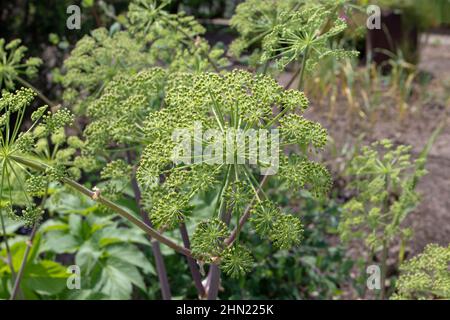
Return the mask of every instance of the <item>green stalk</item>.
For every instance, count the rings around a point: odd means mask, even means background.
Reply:
[[[229,247],[233,246],[232,245],[235,241],[240,229],[241,229],[248,219],[250,215],[251,209],[257,197],[255,196],[247,207],[244,213],[241,217],[238,224],[233,231],[232,231],[230,236],[225,240],[225,244]],[[261,182],[257,191],[258,193],[259,194],[267,182],[269,177],[271,177],[269,175],[265,175]]]
[[[388,252],[389,248],[388,245],[389,243],[387,239],[385,234],[383,234],[382,248],[381,261],[381,284],[380,299],[383,300],[386,298],[386,289],[387,269],[387,264]],[[385,200],[384,198],[383,210],[387,216],[389,212],[389,198],[390,192],[391,180],[387,174],[385,180],[386,189],[387,193]]]
[[[3,236],[5,244],[5,247],[7,255],[8,264],[11,271],[13,281],[14,283],[16,275],[12,262],[12,256],[7,236],[4,218],[3,215],[3,210],[1,206],[0,208],[0,217]],[[4,180],[5,175],[7,174],[6,169],[6,164],[5,160],[3,160],[2,169],[2,174],[0,190],[0,202],[3,196]]]
[[[38,222],[35,222],[32,229],[23,258],[21,264],[17,277],[14,284],[12,292],[10,298],[10,300],[15,300],[20,289],[20,283],[23,277],[23,276],[26,266],[28,259],[29,254],[31,250],[38,226]],[[48,187],[49,183],[47,181],[45,194],[40,205],[40,206],[43,211],[48,195]]]
[[[304,78],[305,71],[306,67],[306,63],[308,58],[309,51],[309,47],[306,47],[303,58],[302,62],[301,69],[299,77],[298,90],[301,91],[303,90]]]
[[[231,170],[231,165],[228,165],[227,168],[226,177],[221,186],[220,193],[219,191],[218,197],[215,208],[215,212],[217,212],[217,215],[220,217],[223,207],[224,202],[223,199],[224,194],[229,183],[230,176]]]
[[[216,263],[211,263],[210,268],[207,279],[207,300],[215,300],[217,299],[220,283],[220,269],[217,261]],[[226,178],[222,185],[221,190],[218,196],[218,203],[220,203],[217,210],[217,204],[216,205],[217,214],[223,222],[224,221],[228,226],[229,222],[229,215],[228,215],[226,202],[224,198],[225,191],[228,186],[231,179],[231,167],[234,165],[228,165],[227,169]]]
[[[165,264],[164,259],[162,255],[159,242],[153,240],[151,237],[147,236],[151,244],[157,272],[158,278],[160,283],[160,287],[163,300],[171,300],[172,296],[171,294],[170,285],[167,274],[167,270]],[[142,195],[138,184],[136,178],[136,166],[133,166],[133,172],[131,180],[131,184],[133,191],[136,204],[143,220],[148,226],[153,227],[150,218],[148,214],[142,207]],[[127,159],[129,164],[133,164],[134,155],[129,151],[126,152]]]
[[[386,240],[383,240],[383,244],[381,262],[382,263],[381,268],[381,286],[380,299],[383,300],[386,298],[386,286],[385,281],[386,283],[387,269],[388,247],[388,244]]]
[[[154,229],[141,220],[137,218],[121,207],[120,206],[95,192],[87,188],[75,181],[66,177],[62,177],[61,182],[70,186],[79,192],[95,200],[109,208],[132,223],[158,241],[173,249],[177,252],[187,256],[191,257],[191,251],[177,244]],[[10,156],[10,158],[32,169],[39,171],[43,171],[50,166],[17,156]]]
[[[284,87],[285,90],[288,90],[291,86],[295,79],[296,78],[297,78],[301,70],[301,68],[298,68],[292,76],[290,80],[288,82]]]
[[[269,65],[270,61],[269,63],[269,60],[267,60],[264,65],[262,72],[263,75],[264,73],[264,76],[267,72]]]

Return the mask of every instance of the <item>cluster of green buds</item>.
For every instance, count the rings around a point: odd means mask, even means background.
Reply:
[[[227,64],[227,60],[223,56],[223,49],[216,47],[211,47],[203,37],[206,30],[193,16],[186,15],[183,11],[176,13],[170,13],[164,9],[171,1],[139,0],[135,0],[130,3],[128,15],[128,22],[127,26],[131,34],[149,45],[148,53],[156,61],[168,66],[168,69],[172,71],[192,71],[196,72],[205,71],[211,71]]]
[[[402,264],[400,267],[400,275],[396,283],[396,292],[391,298],[397,300],[404,299],[450,299],[450,273],[449,269],[450,261],[450,246],[442,247],[436,244],[429,244],[423,252]]]
[[[71,164],[71,160],[76,150],[67,144],[64,127],[73,121],[73,115],[63,108],[54,112],[47,111],[47,106],[40,107],[30,115],[32,122],[26,131],[21,131],[27,108],[33,100],[36,94],[32,89],[22,88],[12,93],[4,91],[0,101],[0,127],[1,131],[0,142],[1,183],[0,191],[1,211],[5,210],[10,218],[23,221],[28,227],[39,221],[43,213],[43,208],[35,204],[35,197],[42,197],[46,194],[50,182],[58,181],[68,174],[79,175],[79,171],[75,169],[67,169]],[[45,165],[36,169],[32,169],[36,159],[45,161]]]
[[[208,219],[198,223],[192,239],[192,254],[201,261],[220,264],[223,270],[233,276],[238,276],[249,270],[253,264],[250,252],[239,240],[239,235],[244,227],[245,220],[249,218],[257,233],[268,239],[278,248],[287,249],[300,243],[303,229],[299,216],[286,213],[270,200],[261,188],[262,178],[269,164],[261,160],[259,148],[251,149],[251,134],[239,142],[228,144],[227,137],[236,137],[236,132],[277,132],[279,144],[273,139],[267,143],[272,155],[285,159],[285,152],[294,152],[299,160],[295,162],[280,161],[279,175],[272,171],[273,176],[299,189],[309,188],[317,195],[327,192],[330,186],[330,175],[323,165],[309,159],[310,154],[321,149],[327,141],[327,133],[319,124],[306,120],[301,115],[308,105],[308,101],[302,92],[295,90],[285,90],[269,76],[255,75],[245,71],[237,70],[221,74],[211,73],[190,74],[186,73],[171,74],[167,81],[164,108],[149,115],[143,127],[148,144],[143,153],[137,173],[137,178],[143,191],[144,206],[151,219],[160,230],[170,230],[185,222],[198,221],[192,200],[203,194],[214,194]],[[212,158],[204,158],[206,151],[212,151]],[[178,147],[187,143],[180,156]],[[258,140],[258,147],[263,147],[262,140]],[[183,139],[179,140],[178,132],[182,132]],[[198,135],[199,128],[206,131]],[[205,151],[197,154],[198,148]],[[193,146],[194,155],[190,154]]]

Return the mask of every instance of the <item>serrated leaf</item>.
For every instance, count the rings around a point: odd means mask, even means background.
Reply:
[[[133,284],[145,291],[145,285],[141,275],[136,267],[132,265],[115,258],[109,258],[106,262],[105,266],[102,270],[101,278],[95,289],[100,291],[112,299],[129,299],[132,292],[132,284]]]
[[[80,241],[70,234],[66,234],[62,232],[56,231],[48,233],[43,243],[42,247],[42,251],[50,251],[54,252],[58,254],[67,253],[74,253],[78,249],[81,244]]]
[[[88,274],[93,269],[95,265],[98,261],[102,254],[102,251],[94,244],[90,241],[83,244],[80,248],[75,257],[75,261],[77,265],[81,268],[83,274]]]
[[[22,283],[22,287],[28,287],[28,289],[38,292],[39,294],[50,295],[55,295],[57,294],[66,288],[66,283],[68,275],[66,271],[65,267],[53,261],[44,260],[36,264],[32,264],[26,267],[23,278]]]
[[[146,245],[150,245],[149,241],[144,235],[137,232],[136,229],[130,229],[113,227],[109,227],[103,229],[96,233],[96,237],[98,237],[98,242],[101,248],[115,243],[122,242],[137,243]]]
[[[142,269],[146,274],[150,273],[151,274],[156,275],[155,269],[150,260],[148,260],[145,256],[137,247],[130,245],[122,244],[124,245],[118,245],[108,246],[106,250],[109,257],[118,259],[138,267]]]

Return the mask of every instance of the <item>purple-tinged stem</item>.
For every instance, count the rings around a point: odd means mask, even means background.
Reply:
[[[171,292],[166,269],[163,257],[161,251],[159,242],[153,239],[147,233],[147,236],[152,246],[152,250],[155,260],[156,268],[160,284],[162,297],[165,300],[171,300]],[[139,208],[141,216],[145,224],[146,224],[150,227],[153,227],[149,217],[147,213],[141,208],[141,193],[135,177],[135,172],[133,172],[132,185],[135,197],[136,202]]]
[[[204,298],[206,295],[205,289],[202,283],[201,275],[199,269],[199,268],[195,260],[191,257],[186,257],[191,274],[196,288],[199,296],[200,298]],[[190,249],[190,242],[189,237],[185,223],[184,222],[180,224],[180,231],[183,242],[185,248]]]

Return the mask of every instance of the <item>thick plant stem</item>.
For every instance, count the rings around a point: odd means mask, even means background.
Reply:
[[[163,300],[171,300],[172,296],[171,295],[170,285],[168,279],[167,273],[160,246],[159,242],[155,240],[150,238],[150,236],[148,236],[151,242],[152,246],[152,251],[155,258],[155,262],[159,280],[161,288],[161,292]]]
[[[3,215],[0,211],[0,214],[2,229],[5,245],[6,252],[7,258],[6,256],[8,266],[9,266],[11,273],[11,279],[13,287],[15,286],[16,281],[17,277],[16,273],[14,269],[11,251],[7,237],[5,225],[3,217]]]
[[[32,230],[28,242],[27,240],[27,245],[21,264],[17,277],[16,277],[12,293],[10,299],[10,300],[14,300],[20,290],[20,283],[23,277],[23,274],[27,263],[28,257],[32,247],[33,243],[38,227],[38,222],[35,222],[32,228]],[[45,204],[47,200],[48,194],[48,189],[49,185],[47,181],[45,196],[44,194],[44,196],[40,205],[41,209],[44,210]]]
[[[297,77],[299,78],[298,86],[298,90],[301,91],[303,88],[304,77],[306,65],[306,62],[308,58],[309,48],[306,48],[304,54],[301,65],[292,76],[288,83],[286,84],[284,88],[285,90],[289,89]]]
[[[24,253],[20,268],[18,272],[10,298],[10,300],[12,300],[16,299],[18,293],[20,288],[20,283],[23,277],[29,254],[31,250],[33,243],[37,230],[38,225],[35,223],[31,232],[29,240],[28,240],[26,249]]]
[[[228,226],[230,222],[231,212],[228,212],[226,206],[226,202],[224,197],[224,193],[228,186],[230,181],[230,176],[232,165],[228,165],[227,173],[226,174],[226,178],[223,183],[222,187],[219,193],[217,202],[216,207],[218,215],[223,222]],[[220,271],[219,266],[215,263],[211,263],[209,271],[207,278],[207,300],[215,300],[217,297],[220,284]],[[236,170],[234,166],[233,170]]]
[[[269,60],[265,62],[263,67],[262,74],[266,75],[264,74],[266,74],[270,63]]]
[[[386,298],[386,288],[387,268],[388,249],[388,245],[386,240],[383,240],[383,244],[381,261],[382,265],[381,266],[381,286],[380,299],[383,300]]]
[[[369,265],[373,264],[374,259],[374,253],[373,249],[371,249],[366,262],[365,269],[366,270]],[[361,296],[362,299],[365,299],[367,292],[367,284],[364,284],[363,289]]]
[[[4,238],[3,241],[5,242],[5,246],[7,257],[7,262],[9,267],[11,271],[13,281],[14,283],[16,275],[12,262],[12,257],[8,239],[7,240],[7,235],[6,231],[5,222],[3,216],[3,214],[0,210],[0,217],[2,230],[3,238]]]
[[[298,76],[301,70],[301,68],[298,68],[295,73],[294,73],[289,81],[284,87],[285,91],[286,90],[290,88],[292,84]]]
[[[107,199],[102,196],[95,197],[96,193],[88,189],[83,186],[72,180],[67,178],[63,178],[62,182],[74,188],[80,192],[92,198],[96,198],[98,202],[106,206],[134,224],[138,227],[144,231],[150,236],[163,243],[178,252],[187,256],[191,256],[191,252],[183,247],[180,246],[168,238],[167,238],[141,220],[137,218],[113,202]]]
[[[206,294],[204,286],[203,287],[201,276],[198,265],[194,259],[190,257],[186,257],[187,259],[188,264],[193,280],[199,296],[200,298],[204,298]],[[190,242],[189,237],[185,223],[184,222],[180,224],[180,231],[183,242],[185,248],[190,249]]]
[[[61,178],[61,182],[72,187],[79,192],[95,200],[109,208],[141,229],[155,239],[171,248],[177,252],[190,257],[192,256],[191,251],[179,245],[163,235],[118,205],[97,193],[87,188],[75,181],[69,178],[64,177]],[[48,165],[17,156],[10,156],[11,159],[28,167],[38,171],[43,171],[50,166]]]
[[[208,300],[213,300],[217,299],[220,282],[220,270],[218,264],[211,264],[210,270],[208,276],[208,291],[207,289],[208,294],[207,296]],[[226,246],[231,247],[236,240],[239,232],[242,228],[248,219],[250,215],[251,209],[254,203],[257,199],[257,196],[255,195],[250,203],[247,207],[244,213],[241,217],[238,224],[232,232],[231,234],[224,242]],[[265,175],[261,181],[257,193],[260,194],[263,188],[267,182],[269,177],[268,175]]]
[[[161,290],[162,298],[165,300],[171,300],[171,293],[170,286],[165,265],[163,257],[161,252],[160,245],[157,241],[154,241],[148,234],[147,236],[152,246],[152,250],[155,260],[156,268],[159,280]],[[136,202],[139,208],[140,213],[142,218],[146,224],[150,227],[152,227],[152,224],[148,215],[141,207],[141,193],[135,177],[135,173],[133,173],[133,177],[131,182]]]
[[[218,296],[218,294],[220,283],[220,270],[218,265],[216,264],[211,264],[208,276],[208,280],[207,299],[210,300],[216,300]]]

